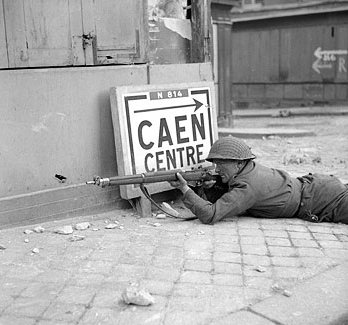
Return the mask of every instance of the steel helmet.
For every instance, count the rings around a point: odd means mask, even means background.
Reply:
[[[235,137],[231,136],[227,136],[220,139],[215,142],[212,146],[206,160],[212,162],[219,159],[224,160],[245,160],[257,158],[251,151],[250,147],[243,141]]]

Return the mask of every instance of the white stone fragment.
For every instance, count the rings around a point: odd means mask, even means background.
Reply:
[[[67,225],[56,229],[54,232],[59,234],[66,235],[72,234],[74,231],[71,225]]]
[[[262,266],[257,266],[255,269],[256,271],[262,273],[266,272],[266,268]]]
[[[166,215],[162,213],[156,215],[156,219],[166,219]]]
[[[88,222],[81,222],[83,223],[79,223],[75,225],[75,229],[78,230],[85,230],[89,228],[90,227],[90,223]]]
[[[292,294],[293,293],[288,290],[284,290],[283,293],[284,296],[289,297],[292,295]]]
[[[25,231],[24,229],[24,234],[29,234],[33,233],[33,231],[28,229],[26,229]]]
[[[69,241],[73,242],[78,241],[84,240],[85,238],[85,236],[75,235],[73,235],[73,236],[69,238]]]
[[[40,252],[39,248],[33,248],[32,251],[32,253],[37,254]]]
[[[42,233],[46,230],[41,226],[36,226],[38,227],[33,228],[33,231],[37,233]]]
[[[163,226],[159,223],[153,223],[152,225],[155,227],[158,227]]]
[[[114,229],[119,227],[119,225],[114,223],[110,223],[106,225],[105,228],[106,229]]]
[[[147,306],[152,304],[156,301],[154,299],[148,291],[144,288],[140,288],[138,284],[132,284],[126,288],[122,294],[121,299],[127,304],[131,304],[143,306]]]

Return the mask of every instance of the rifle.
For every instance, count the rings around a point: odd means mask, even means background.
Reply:
[[[178,218],[178,216],[171,215],[171,214],[164,210],[155,202],[154,202],[144,184],[163,182],[167,181],[169,182],[178,180],[177,173],[180,173],[190,186],[198,186],[202,184],[206,181],[217,181],[221,177],[217,174],[214,174],[212,170],[207,168],[200,168],[193,169],[186,171],[179,170],[163,171],[150,172],[146,173],[130,175],[126,176],[116,176],[108,178],[103,178],[99,176],[94,176],[93,181],[87,181],[86,184],[99,186],[103,188],[108,186],[119,185],[123,185],[140,184],[140,188],[146,198],[150,200],[155,206],[166,214],[172,217]],[[191,218],[179,218],[186,220],[192,220],[197,218],[193,217]]]

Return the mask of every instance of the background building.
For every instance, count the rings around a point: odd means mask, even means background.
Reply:
[[[230,102],[225,102],[225,115],[229,115],[233,107],[239,108],[258,107],[277,107],[320,104],[348,104],[348,94],[348,1],[320,1],[244,0],[240,7],[231,1],[212,1],[212,15],[217,37],[218,63],[220,78],[224,80],[225,86],[219,91],[230,92]]]

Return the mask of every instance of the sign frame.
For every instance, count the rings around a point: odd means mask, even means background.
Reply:
[[[136,161],[142,153],[138,142],[148,145],[149,143],[153,144],[149,137],[145,141],[140,141],[140,127],[138,124],[137,141],[134,141],[135,137],[133,127],[137,118],[145,115],[156,114],[160,111],[166,118],[161,118],[164,122],[164,126],[169,133],[169,127],[165,125],[167,120],[171,121],[170,114],[174,111],[181,110],[181,112],[188,110],[192,112],[194,107],[195,111],[200,110],[201,123],[207,125],[205,145],[201,143],[197,146],[196,150],[192,149],[187,155],[187,162],[189,162],[189,154],[191,162],[196,164],[188,165],[177,169],[188,170],[199,166],[208,167],[212,164],[205,161],[205,157],[211,146],[218,137],[217,114],[216,106],[215,87],[213,82],[198,82],[167,84],[146,85],[136,86],[122,86],[110,88],[110,92],[111,110],[115,141],[117,167],[119,176],[138,174],[160,170],[151,165],[151,168],[146,164],[140,168]],[[120,196],[125,199],[130,199],[143,196],[143,195],[138,185],[120,185]],[[162,182],[154,184],[148,184],[147,188],[150,194],[162,192],[173,189],[168,182]],[[180,133],[184,129],[177,126],[186,121],[178,121],[174,117],[177,129],[176,136],[180,141]],[[152,122],[147,121],[142,129],[147,130]],[[203,158],[203,152],[197,153],[200,149],[206,152]],[[182,140],[187,141],[188,137],[182,136]],[[149,150],[149,155],[152,155],[151,150]],[[179,93],[182,96],[176,97]],[[169,134],[166,139],[170,139]],[[196,145],[196,143],[187,143]],[[157,167],[159,167],[158,160]]]

